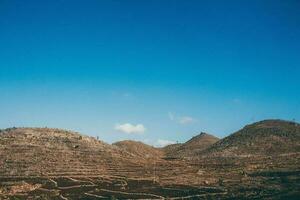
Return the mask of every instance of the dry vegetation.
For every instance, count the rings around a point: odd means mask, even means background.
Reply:
[[[158,149],[153,147],[137,141],[125,140],[126,141],[122,141],[114,143],[113,145],[117,146],[122,149],[134,155],[135,156],[141,157],[141,159],[150,159],[148,158],[155,159],[160,158],[164,155],[162,151]]]
[[[72,132],[57,129],[39,128],[17,128],[2,130],[0,134],[0,199],[165,199],[289,199],[299,199],[300,191],[300,138],[300,125],[290,122],[269,120],[250,125],[226,138],[218,141],[215,137],[205,134],[200,134],[184,144],[177,144],[161,149],[157,149],[139,142],[125,141],[110,145],[89,137]],[[167,155],[179,155],[170,157]]]

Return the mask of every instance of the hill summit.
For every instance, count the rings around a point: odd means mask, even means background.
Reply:
[[[165,148],[166,152],[166,155],[169,156],[176,155],[176,157],[190,157],[198,154],[219,140],[218,138],[214,136],[207,133],[201,132],[201,133],[196,136],[195,136],[186,142],[180,145],[175,146],[172,148],[167,147]]]
[[[135,156],[139,156],[139,157],[148,159],[149,158],[159,158],[163,156],[163,152],[160,150],[156,148],[138,141],[128,140],[123,140],[125,141],[120,141],[113,144],[113,145],[117,146],[122,149],[134,155]]]
[[[287,153],[300,152],[300,125],[294,122],[279,120],[265,120],[263,121],[257,122],[246,126],[242,129],[219,141],[214,144],[208,148],[205,152],[205,154],[216,155],[231,155],[229,156],[238,155],[270,155]]]

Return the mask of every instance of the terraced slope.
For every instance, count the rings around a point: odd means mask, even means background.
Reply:
[[[184,143],[179,143],[175,144],[171,144],[166,146],[160,149],[165,153],[165,155],[168,157],[173,157],[175,152],[176,152],[176,150]]]
[[[203,153],[206,155],[236,156],[245,155],[267,155],[288,154],[300,152],[300,124],[292,122],[280,120],[265,120],[246,126],[242,129],[223,139],[214,144],[210,147]]]
[[[127,140],[123,141],[117,142],[112,145],[114,145],[134,155],[134,156],[138,156],[142,158],[143,159],[147,159],[152,158],[150,159],[161,158],[163,155],[163,151],[159,149],[143,143],[141,142],[129,140]]]
[[[23,128],[2,130],[0,134],[0,199],[78,199],[195,199],[299,199],[300,191],[300,177],[299,124],[284,121],[268,120],[250,125],[238,132],[213,144],[206,149],[195,151],[205,156],[194,156],[189,159],[166,159],[142,158],[143,152],[139,156],[135,152],[139,149],[133,149],[126,150],[115,145],[110,145],[90,137],[80,135],[76,133],[57,129]],[[205,133],[185,143],[196,149],[203,138],[210,138]],[[174,145],[167,149],[175,149],[184,145]],[[268,147],[277,148],[271,153]],[[146,150],[144,144],[140,144],[142,149]]]
[[[135,160],[133,155],[116,147],[97,140],[91,137],[83,136],[73,132],[56,129],[42,128],[16,128],[10,129],[2,130],[0,134],[0,176],[33,176],[37,175],[54,176],[83,175],[112,174],[124,174],[133,172],[136,173],[136,170],[143,165]]]
[[[194,137],[188,141],[180,145],[173,145],[169,147],[168,146],[164,148],[167,156],[172,157],[176,156],[177,157],[191,157],[197,155],[215,143],[219,140],[218,138],[212,135],[205,133],[204,134],[203,132],[198,135]]]

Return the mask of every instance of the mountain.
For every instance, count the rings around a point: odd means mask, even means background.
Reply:
[[[279,120],[266,120],[258,122],[246,126],[242,129],[223,139],[217,142],[207,149],[206,149],[204,154],[209,155],[233,156],[238,155],[275,155],[279,154],[300,152],[300,124],[294,122]]]
[[[164,147],[167,157],[175,157],[173,156],[180,157],[191,157],[198,154],[206,149],[219,140],[218,138],[212,135],[205,133],[203,133],[203,132],[198,135],[194,137],[188,141],[182,144],[178,145],[178,144],[170,146]]]
[[[84,136],[74,132],[57,129],[43,128],[14,128],[10,129],[1,130],[0,135],[0,176],[21,176],[48,175],[46,176],[82,175],[105,174],[114,173],[119,169],[124,168],[139,167],[140,164],[135,156],[115,146],[107,144],[92,137]]]
[[[159,158],[163,156],[163,152],[161,150],[141,142],[129,140],[127,140],[123,141],[117,142],[112,145],[114,145],[134,155],[134,156],[138,156],[142,158]]]

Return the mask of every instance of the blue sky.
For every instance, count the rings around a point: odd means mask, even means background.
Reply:
[[[82,1],[66,0],[32,1],[0,0],[0,129],[15,126],[46,127],[56,127],[74,130],[94,136],[108,142],[126,139],[134,139],[157,145],[172,141],[182,142],[202,131],[211,133],[219,137],[223,137],[239,129],[246,124],[268,118],[295,119],[300,120],[300,2],[291,0],[217,1],[170,1],[164,0],[142,1],[92,0]]]

